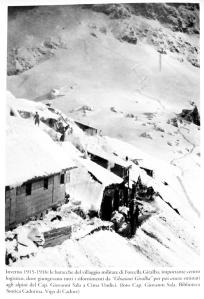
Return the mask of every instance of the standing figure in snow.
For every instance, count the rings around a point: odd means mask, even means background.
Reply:
[[[130,214],[130,218],[131,230],[131,234],[133,235],[135,234],[138,223],[139,211],[139,209],[136,198],[133,198],[132,200],[131,198],[129,210]]]
[[[60,142],[61,140],[63,142],[65,139],[65,135],[66,129],[67,128],[61,127],[60,133],[62,134],[60,138]]]
[[[38,124],[39,127],[39,123],[40,121],[38,112],[36,112],[35,117],[34,115],[35,125]]]
[[[132,199],[135,197],[136,191],[136,186],[135,182],[132,186],[131,200]]]
[[[139,175],[138,180],[136,183],[136,190],[137,192],[141,189],[142,185],[141,181],[141,177]]]

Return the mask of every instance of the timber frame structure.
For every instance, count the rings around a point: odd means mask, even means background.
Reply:
[[[21,186],[15,187],[6,186],[5,191],[5,228],[6,230],[14,228],[21,223],[25,223],[32,219],[32,217],[39,218],[46,213],[48,209],[53,207],[64,202],[65,196],[65,187],[66,183],[69,183],[69,178],[70,174],[69,171],[62,171],[62,172],[53,174],[46,177],[37,178],[24,182]]]

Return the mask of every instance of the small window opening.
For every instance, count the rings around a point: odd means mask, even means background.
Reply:
[[[48,189],[48,178],[45,178],[44,181],[44,189]]]
[[[60,179],[60,184],[64,184],[65,182],[65,174],[61,174]]]
[[[26,184],[26,196],[31,195],[32,185],[33,184],[30,183]]]

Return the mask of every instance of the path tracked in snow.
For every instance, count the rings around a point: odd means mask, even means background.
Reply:
[[[183,183],[180,177],[178,175],[177,178],[185,195],[187,199],[189,204],[191,207],[196,213],[200,218],[200,214],[198,210],[196,209],[188,195]]]
[[[138,85],[139,84],[146,80],[147,78],[148,77],[144,75],[135,71],[135,70],[138,66],[142,65],[140,63],[136,65],[132,68],[131,72],[134,72],[134,70],[138,75],[143,76],[143,79],[137,81]]]
[[[122,54],[103,46],[94,44],[95,43],[87,42],[88,43],[94,46],[98,47],[103,48],[116,54],[126,59],[134,62],[138,64],[133,67],[132,71],[134,71],[135,68],[139,66],[138,62],[123,55]],[[192,149],[187,153],[182,156],[182,157],[174,159],[169,163],[172,164],[173,164],[173,161],[184,158],[188,155],[191,154],[196,146],[196,145],[192,143],[178,130],[180,134],[184,139],[192,145],[193,145]],[[142,95],[149,98],[154,100],[158,102],[163,109],[175,114],[176,115],[173,111],[168,110],[161,102],[159,99],[149,96],[141,92],[142,86],[139,91],[139,89],[136,89],[136,91],[140,93]],[[182,188],[190,205],[192,206],[192,208],[194,207],[191,201],[183,184],[182,182]],[[176,166],[182,170],[182,176],[183,174],[183,169],[182,169],[178,166]],[[143,75],[145,78],[143,81],[147,78]],[[198,212],[197,210],[196,214]]]
[[[173,113],[173,112],[169,110],[163,105],[159,99],[149,96],[141,92],[140,91],[140,89],[136,89],[137,93],[138,91],[142,96],[147,97],[156,101],[162,106],[162,108],[172,113]]]
[[[175,165],[174,163],[176,160],[180,160],[184,158],[188,155],[189,155],[193,152],[196,147],[196,145],[186,138],[184,134],[181,133],[180,128],[178,128],[178,131],[180,134],[184,139],[185,140],[192,145],[192,148],[188,151],[190,152],[188,152],[182,156],[178,158],[174,158],[170,163],[171,165]],[[176,165],[177,167],[181,169],[182,171],[182,177],[183,175],[184,170],[180,167],[180,166]],[[185,129],[187,128],[182,127],[181,128]]]
[[[137,81],[138,85],[139,84],[146,80],[147,78],[147,77],[143,75],[141,75],[145,77],[144,78],[140,80]],[[140,75],[142,74],[138,73],[136,73]]]
[[[141,65],[140,63],[136,65],[132,68],[131,72],[132,71],[136,70],[134,69]]]
[[[186,138],[184,134],[183,135],[179,128],[178,127],[178,131],[179,133],[183,138],[185,140],[192,145],[192,147],[189,152],[185,154],[181,157],[178,158],[174,158],[170,163],[171,165],[175,165],[176,167],[180,168],[182,172],[181,176],[183,176],[184,172],[184,170],[179,166],[174,164],[175,161],[178,160],[182,159],[191,154],[193,154],[192,153],[196,147],[196,145]],[[196,213],[200,218],[200,214],[198,210],[196,209],[191,200],[180,177],[177,176],[177,178],[179,182],[187,200],[192,209],[196,212]],[[144,94],[138,90],[137,90],[140,94],[144,96],[152,99],[157,101],[162,107],[164,109],[172,113],[174,113],[173,112],[167,109],[161,102],[161,101],[155,98],[148,96]],[[174,112],[175,116],[177,115]],[[186,129],[185,127],[184,129]]]
[[[191,154],[195,148],[196,146],[196,145],[186,138],[184,134],[183,135],[178,127],[178,131],[181,136],[189,143],[193,146],[192,147],[189,152],[185,154],[181,157],[178,158],[174,158],[170,163],[172,165],[174,165],[174,161],[179,160],[186,157],[186,156]],[[136,91],[140,93],[140,94],[144,96],[152,99],[156,101],[161,105],[163,109],[167,111],[175,114],[176,117],[176,114],[172,111],[168,109],[163,105],[159,99],[149,96],[143,93],[138,89]],[[183,174],[183,169],[177,165],[176,166],[182,170],[182,176]],[[186,128],[182,127],[181,128],[189,130]]]
[[[186,197],[188,202],[191,207],[200,218],[200,214],[199,212],[195,207],[192,202],[189,196],[188,195],[188,194],[182,181],[182,179],[178,176],[176,176]],[[181,133],[180,129],[178,129],[178,131],[187,142],[189,142],[192,146],[192,147],[189,152],[183,155],[182,157],[173,159],[170,164],[174,165],[174,161],[179,160],[184,158],[188,155],[189,155],[193,152],[196,147],[196,145],[190,141]],[[184,174],[185,170],[184,170],[179,166],[178,165],[176,166],[182,170],[181,178],[182,177]]]

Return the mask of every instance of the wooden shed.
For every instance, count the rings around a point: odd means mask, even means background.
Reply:
[[[132,162],[131,161],[127,161],[123,160],[117,156],[113,155],[114,154],[109,154],[102,150],[100,150],[92,149],[88,148],[88,153],[90,156],[92,161],[109,170],[118,176],[128,181],[129,172],[130,166],[131,168]]]
[[[5,196],[5,222],[6,230],[15,227],[17,224],[28,221],[30,217],[38,215],[44,212],[49,208],[64,201],[65,191],[65,185],[70,176],[71,169],[77,166],[50,137],[39,128],[23,119],[14,117],[10,117],[9,121],[7,121],[6,138],[6,173]]]

